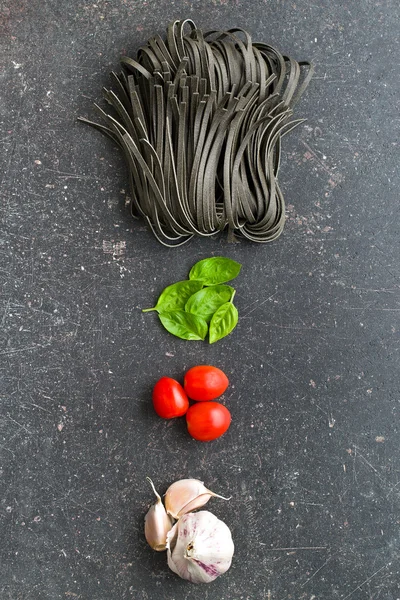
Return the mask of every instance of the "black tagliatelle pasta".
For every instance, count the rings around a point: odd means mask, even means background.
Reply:
[[[239,234],[255,242],[268,242],[277,238],[282,231],[285,219],[284,199],[277,180],[281,150],[281,138],[304,120],[292,120],[293,108],[312,78],[313,68],[309,62],[298,62],[282,54],[266,43],[252,43],[250,35],[242,29],[202,33],[190,19],[169,24],[165,42],[157,34],[139,49],[136,60],[126,57],[121,58],[122,73],[111,73],[114,90],[104,90],[104,97],[113,110],[111,114],[96,106],[107,125],[95,123],[83,118],[79,119],[97,128],[120,146],[128,164],[132,203],[132,215],[144,217],[159,241],[168,246],[181,245],[196,235],[211,236],[226,229],[230,233]]]

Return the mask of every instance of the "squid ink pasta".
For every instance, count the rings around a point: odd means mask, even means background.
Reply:
[[[187,242],[194,236],[213,236],[225,230],[230,237],[236,235],[261,243],[273,241],[282,233],[285,220],[285,204],[278,180],[282,138],[305,119],[293,119],[293,108],[309,84],[314,68],[309,62],[298,62],[265,43],[253,43],[250,35],[240,28],[203,33],[191,19],[173,22],[168,27],[165,41],[157,34],[138,50],[136,60],[125,56],[121,60],[122,70],[119,74],[111,73],[112,89],[104,89],[104,97],[110,109],[106,110],[95,104],[104,124],[81,118],[80,120],[95,127],[120,147],[128,166],[132,214],[145,220],[157,239],[166,246],[176,246]]]

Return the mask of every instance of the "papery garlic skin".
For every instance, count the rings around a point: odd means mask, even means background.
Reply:
[[[202,482],[196,479],[182,479],[172,484],[168,489],[165,495],[165,506],[167,511],[174,519],[178,519],[185,514],[193,511],[205,505],[212,496],[226,500],[229,498],[225,498],[207,489]]]
[[[180,577],[194,583],[209,583],[228,570],[231,564],[234,551],[234,545],[230,530],[226,524],[208,511],[200,511],[196,513],[189,513],[182,516],[169,532],[167,536],[167,552],[168,566]]]
[[[156,503],[151,506],[145,517],[145,537],[149,545],[156,551],[162,551],[166,550],[166,545],[167,535],[174,523],[167,513],[163,504],[160,496],[157,492],[151,479],[147,477],[157,498]]]

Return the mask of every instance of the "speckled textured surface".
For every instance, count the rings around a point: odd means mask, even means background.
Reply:
[[[0,518],[1,527],[0,600],[216,599],[221,600],[397,600],[400,596],[399,259],[398,150],[399,128],[399,6],[397,0],[347,2],[223,1],[113,1],[0,0],[1,62],[1,277]],[[163,33],[170,19],[191,16],[202,29],[240,26],[296,58],[314,60],[318,72],[297,111],[309,121],[286,138],[280,180],[289,209],[284,235],[271,245],[229,244],[223,239],[197,241],[172,251],[159,246],[140,221],[132,221],[125,206],[127,174],[118,150],[96,132],[76,122],[77,115],[93,116],[92,106],[121,54],[132,53],[155,32]],[[165,554],[151,552],[142,534],[142,519],[154,497],[144,477],[149,475],[162,494],[171,482],[184,476],[198,477],[231,501],[213,500],[208,507],[231,527],[237,547],[230,572],[208,586],[185,584],[167,569]],[[160,327],[154,314],[141,314],[140,307],[151,305],[164,286],[184,277],[195,260],[216,254],[230,256],[244,265],[236,284],[240,323],[232,335],[213,346],[175,339]],[[154,416],[149,399],[153,382],[163,373],[180,378],[187,367],[206,362],[224,368],[232,383],[224,399],[234,418],[225,437],[207,445],[189,439],[183,422],[165,422]]]

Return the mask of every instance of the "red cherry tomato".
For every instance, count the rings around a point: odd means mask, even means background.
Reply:
[[[228,409],[223,405],[217,402],[202,402],[191,406],[187,412],[186,417],[188,432],[195,439],[201,441],[211,441],[223,435],[229,427],[231,422],[231,415]]]
[[[215,367],[207,365],[200,365],[192,368],[184,375],[184,388],[187,395],[192,399],[198,401],[206,401],[215,399],[224,393],[228,386],[229,380],[223,371]]]
[[[162,377],[154,386],[152,395],[153,405],[156,412],[160,417],[168,419],[184,415],[187,411],[189,407],[189,400],[183,388],[178,381],[168,377]]]

